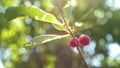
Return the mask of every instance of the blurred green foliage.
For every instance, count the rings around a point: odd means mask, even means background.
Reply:
[[[28,47],[28,49],[25,49],[24,45],[25,43],[30,41],[33,37],[48,34],[65,35],[66,33],[67,32],[63,31],[60,30],[64,30],[60,22],[58,22],[59,18],[59,14],[56,8],[53,4],[53,0],[0,0],[0,60],[0,64],[3,64],[4,68],[85,68],[84,64],[81,60],[75,49],[70,47],[68,43],[69,37],[64,38],[55,40],[53,41],[42,44],[38,44],[34,46]],[[85,47],[82,48],[82,52],[88,64],[93,68],[119,68],[120,66],[120,53],[116,56],[115,57],[111,57],[110,53],[111,54],[109,46],[114,43],[118,44],[119,46],[120,42],[120,13],[120,9],[117,9],[108,5],[107,6],[108,0],[71,0],[72,6],[67,7],[63,8],[66,16],[65,16],[70,23],[75,32],[75,36],[78,37],[83,33],[84,34],[90,35],[91,39],[91,42],[89,46]],[[37,7],[32,7],[32,6],[36,6]],[[28,6],[30,7],[26,7],[26,5]],[[116,50],[116,49],[114,51],[118,52]],[[38,16],[37,18],[35,17]]]

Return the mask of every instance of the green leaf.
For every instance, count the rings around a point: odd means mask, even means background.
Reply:
[[[8,21],[18,17],[22,17],[23,15],[23,17],[28,16],[36,20],[48,22],[54,24],[55,24],[60,27],[60,30],[63,30],[64,29],[61,23],[57,20],[55,16],[40,9],[34,6],[19,6],[15,7],[11,7],[6,10],[5,17],[7,20]],[[57,29],[56,26],[55,28]]]
[[[3,8],[1,6],[0,8],[0,22],[3,22],[4,18],[4,12],[5,12]]]
[[[66,18],[69,20],[71,16],[72,12],[72,5],[70,5],[66,7],[65,6],[64,10]]]
[[[54,27],[55,28],[58,30],[66,30],[64,28],[57,24],[52,24]]]
[[[48,13],[47,13],[40,9],[34,6],[19,6],[15,7],[11,7],[6,10],[5,16],[7,20],[11,20],[17,17],[26,16],[28,16],[37,20],[47,21],[48,22],[55,23],[56,22],[56,18],[52,15]]]
[[[33,38],[32,38],[30,42],[26,43],[25,47],[26,47],[34,45],[42,44],[55,40],[63,38],[69,36],[68,34],[64,35],[59,35],[49,34],[47,35],[43,35],[37,36]]]
[[[64,10],[65,15],[68,20],[70,19],[72,12],[72,4],[71,6],[72,0],[70,0],[65,6],[63,10]]]

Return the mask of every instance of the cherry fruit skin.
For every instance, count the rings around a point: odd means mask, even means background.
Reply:
[[[79,45],[79,39],[75,37],[74,40],[72,37],[69,41],[69,43],[71,47],[77,47],[75,46]]]
[[[90,37],[86,35],[82,34],[79,38],[79,42],[81,46],[87,46],[90,42]]]

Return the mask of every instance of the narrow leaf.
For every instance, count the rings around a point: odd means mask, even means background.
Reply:
[[[69,36],[68,34],[66,35],[56,35],[50,34],[48,35],[43,35],[37,36],[32,39],[30,39],[32,40],[25,45],[26,46],[30,46],[35,45],[42,44],[55,40],[63,38]]]
[[[72,6],[71,2],[72,4],[72,0],[68,1],[68,2],[65,6],[63,10],[64,10],[65,15],[68,20],[70,19],[72,12]]]
[[[5,12],[3,8],[1,6],[0,8],[0,22],[3,22],[4,20],[4,14]]]
[[[40,9],[34,6],[18,6],[16,7],[11,7],[6,10],[5,16],[7,20],[11,20],[17,17],[24,16],[28,16],[37,20],[40,20],[48,22],[55,23],[56,22],[56,18],[51,14],[47,13]]]
[[[68,20],[70,19],[72,12],[72,5],[68,5],[70,6],[64,8],[65,15]]]
[[[66,30],[64,28],[57,24],[52,24],[54,27],[55,28],[58,30]]]
[[[25,16],[23,17],[28,16],[36,20],[43,21],[58,25],[61,29],[62,31],[64,29],[61,23],[57,20],[55,16],[40,9],[34,6],[19,6],[15,7],[11,7],[6,10],[5,17],[7,20],[8,21],[18,17]],[[56,28],[56,27],[55,26],[55,28]]]

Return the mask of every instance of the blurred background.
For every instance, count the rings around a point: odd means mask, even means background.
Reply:
[[[27,49],[24,48],[24,44],[30,40],[33,37],[46,34],[66,34],[66,32],[56,30],[51,24],[47,23],[42,23],[42,21],[37,21],[32,19],[32,18],[26,17],[28,18],[17,18],[13,20],[8,22],[4,22],[4,18],[0,23],[0,68],[86,68],[86,67],[83,62],[82,62],[76,49],[70,47],[68,42],[70,38],[66,38],[53,41],[42,45],[38,45],[31,47]],[[88,64],[93,68],[120,68],[120,0],[72,0],[72,13],[69,21],[71,26],[74,27],[76,37],[79,37],[81,33],[89,35],[91,38],[91,42],[90,42],[89,46],[84,47],[81,49],[84,57]],[[0,0],[0,14],[4,13],[7,8],[13,6],[28,5],[32,5],[36,6],[45,11],[55,15],[57,17],[58,17],[58,13],[56,9],[52,4],[53,0]]]

